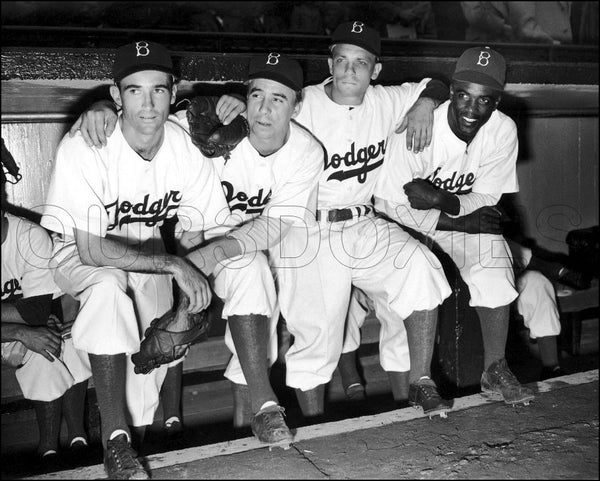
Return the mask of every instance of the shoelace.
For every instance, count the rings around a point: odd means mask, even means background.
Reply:
[[[265,413],[264,419],[265,421],[265,425],[269,430],[274,427],[282,429],[281,423],[277,421],[279,417],[275,415],[275,410]],[[285,410],[282,406],[277,406],[277,412],[281,413],[282,417],[285,417]]]
[[[128,445],[124,443],[119,443],[109,446],[112,452],[118,466],[123,469],[136,469],[139,467],[135,461],[135,453],[132,448]]]
[[[500,380],[501,384],[506,385],[512,385],[516,384],[518,385],[520,384],[512,372],[506,367],[505,367],[498,373]]]
[[[424,397],[428,399],[439,397],[439,395],[436,390],[434,386],[423,384],[425,385],[418,385],[418,387]]]

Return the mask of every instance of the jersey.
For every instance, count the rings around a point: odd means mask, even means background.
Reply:
[[[378,174],[386,156],[388,138],[431,79],[425,79],[419,83],[407,83],[397,86],[369,86],[361,105],[354,106],[340,105],[330,99],[325,91],[325,86],[332,81],[330,77],[322,83],[304,88],[304,98],[302,107],[296,120],[310,130],[325,147],[325,158],[324,169],[319,184],[318,205],[319,209],[335,209],[355,205],[370,204]]]
[[[314,218],[314,213],[309,212],[309,199],[313,190],[317,187],[323,167],[324,155],[323,148],[312,134],[292,120],[288,139],[280,149],[267,156],[262,156],[250,143],[249,137],[245,137],[231,152],[228,161],[222,157],[213,158],[212,162],[220,178],[222,188],[233,218],[227,225],[240,225],[263,214],[275,218],[279,218],[292,224],[304,225],[307,214]],[[176,114],[184,129],[188,127],[185,111]]]
[[[61,291],[54,281],[52,271],[47,265],[52,255],[52,242],[50,237],[42,227],[26,219],[6,213],[8,224],[6,240],[2,244],[1,252],[2,256],[1,278],[2,286],[2,302],[13,302],[18,299],[51,294],[55,297],[61,296]]]
[[[516,126],[512,119],[498,110],[494,111],[488,121],[480,129],[469,145],[458,138],[451,130],[447,120],[448,110],[450,104],[449,100],[435,110],[431,145],[421,153],[415,153],[405,148],[405,133],[391,137],[388,152],[391,161],[385,163],[376,187],[375,196],[385,201],[401,205],[402,209],[396,209],[397,217],[401,224],[426,233],[434,229],[438,222],[440,211],[436,209],[428,210],[412,209],[403,188],[405,184],[417,178],[426,179],[436,187],[458,195],[461,202],[461,215],[465,215],[483,206],[477,199],[485,199],[484,195],[489,195],[498,200],[503,193],[518,192],[518,183],[516,169],[518,146]],[[470,203],[468,211],[463,208],[463,199],[471,193],[476,194],[474,203]]]
[[[100,149],[87,147],[79,133],[73,138],[65,136],[58,148],[55,166],[42,219],[43,226],[68,238],[72,236],[75,228],[102,237],[112,237],[130,244],[140,244],[152,239],[160,239],[159,227],[167,220],[178,213],[180,228],[187,231],[201,231],[220,228],[219,219],[228,215],[229,211],[215,170],[211,162],[203,157],[174,117],[170,116],[164,127],[163,143],[152,160],[147,162],[133,150],[124,137],[119,123],[113,134],[108,138],[106,146]]]

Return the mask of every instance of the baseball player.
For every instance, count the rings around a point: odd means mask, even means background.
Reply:
[[[287,446],[293,438],[283,418],[283,411],[268,380],[268,368],[277,358],[276,328],[279,312],[276,303],[275,287],[267,259],[262,252],[268,251],[272,267],[277,270],[279,299],[283,313],[294,294],[293,271],[282,268],[282,241],[299,235],[305,223],[314,220],[316,205],[316,189],[323,164],[323,149],[313,136],[291,120],[300,108],[303,74],[298,62],[276,52],[253,58],[250,64],[247,101],[249,133],[227,156],[217,157],[212,160],[217,171],[233,217],[231,224],[238,225],[226,237],[212,238],[206,246],[190,252],[187,257],[204,271],[215,274],[214,292],[226,302],[222,315],[227,321],[225,340],[233,355],[224,376],[232,381],[234,400],[234,426],[240,427],[250,423],[254,433],[260,441],[273,445]],[[81,126],[89,138],[105,136],[112,123],[111,108],[99,105],[89,111]],[[175,114],[194,138],[194,129],[189,124],[185,110]],[[94,127],[101,124],[103,129],[106,119],[107,131],[94,132]]]
[[[518,145],[515,123],[497,109],[505,81],[505,59],[491,48],[475,47],[465,51],[458,60],[452,79],[450,99],[435,111],[431,147],[424,152],[416,154],[405,150],[403,136],[391,137],[388,153],[392,162],[385,163],[375,193],[377,206],[393,219],[423,234],[451,256],[470,291],[470,305],[475,307],[480,318],[484,349],[484,370],[481,380],[482,390],[487,393],[501,395],[506,403],[527,403],[534,398],[533,392],[520,384],[507,366],[505,352],[509,318],[509,305],[517,297],[510,251],[501,233],[500,212],[495,206],[503,193],[517,192],[518,188],[516,169]]]
[[[297,119],[321,141],[326,150],[325,167],[319,183],[317,218],[320,226],[309,231],[308,249],[296,260],[295,279],[297,293],[285,317],[294,342],[286,354],[287,384],[295,389],[303,413],[307,416],[318,416],[324,413],[324,387],[330,381],[339,359],[342,348],[344,325],[352,285],[365,291],[372,300],[381,323],[380,355],[382,367],[388,372],[395,397],[406,399],[409,382],[411,403],[422,407],[427,414],[445,415],[452,403],[441,399],[429,374],[437,319],[437,307],[451,292],[442,271],[434,268],[434,256],[428,250],[417,248],[420,244],[397,226],[375,215],[371,199],[376,180],[387,156],[387,140],[402,119],[410,117],[409,110],[428,86],[429,78],[419,83],[385,87],[369,85],[377,78],[382,68],[379,58],[381,51],[379,34],[360,20],[340,24],[333,35],[329,65],[331,77],[317,85],[305,87],[303,104]],[[417,150],[426,146],[428,121],[415,137],[411,122],[405,143]],[[416,117],[429,119],[433,108],[439,101],[421,98],[412,112]],[[401,351],[395,347],[396,343],[411,346]]]
[[[83,422],[84,404],[88,378],[92,376],[86,354],[75,349],[69,335],[69,325],[51,314],[51,303],[63,301],[63,294],[54,282],[48,262],[52,252],[52,242],[46,231],[36,224],[24,218],[13,215],[5,211],[5,191],[3,178],[1,215],[2,255],[1,279],[2,287],[2,363],[16,368],[16,377],[24,397],[33,401],[40,435],[37,451],[45,463],[51,464],[51,459],[56,459],[60,439],[61,415],[65,418],[68,430],[69,447],[88,446]],[[11,156],[2,140],[2,165],[6,166],[6,157]]]
[[[291,120],[300,109],[303,80],[302,70],[298,62],[276,52],[252,58],[250,65],[247,100],[249,135],[236,146],[228,160],[222,157],[214,159],[231,210],[239,226],[223,237],[188,255],[190,260],[215,264],[242,254],[262,256],[261,251],[269,251],[270,260],[278,275],[278,298],[281,310],[285,317],[290,302],[298,293],[295,287],[293,270],[284,268],[285,256],[284,251],[291,238],[300,239],[305,224],[314,224],[318,180],[323,168],[323,148],[311,134]],[[268,355],[269,365],[277,359],[276,329],[279,311],[247,311],[245,316],[229,316],[226,343],[235,354],[225,374],[234,384],[235,423],[242,424],[244,389],[247,380],[252,415],[252,430],[259,440],[274,445],[287,445],[292,439],[282,416],[283,409],[279,406],[268,380],[266,341],[270,338]],[[256,298],[256,281],[246,287],[245,298]],[[266,272],[262,284],[267,284],[270,274]],[[231,275],[230,268],[221,270]],[[258,365],[252,358],[260,360]],[[222,273],[216,279],[217,284]]]
[[[110,478],[145,480],[148,476],[132,448],[127,416],[134,427],[152,424],[167,366],[156,369],[149,375],[136,375],[126,356],[140,349],[140,336],[154,319],[170,309],[172,302],[171,275],[177,283],[187,304],[187,312],[178,309],[176,330],[184,331],[191,328],[188,313],[194,314],[206,308],[211,298],[210,286],[204,275],[186,259],[164,253],[159,227],[166,219],[178,214],[181,229],[196,237],[211,229],[221,229],[219,215],[229,215],[229,210],[213,165],[201,156],[187,134],[168,114],[176,94],[171,56],[163,46],[153,42],[139,41],[117,48],[113,69],[114,84],[110,88],[111,95],[121,111],[117,128],[103,149],[89,148],[80,135],[63,138],[58,148],[48,196],[41,224],[54,232],[55,244],[51,265],[56,268],[55,279],[59,286],[81,301],[81,309],[72,329],[73,345],[89,354],[100,411],[105,470]]]

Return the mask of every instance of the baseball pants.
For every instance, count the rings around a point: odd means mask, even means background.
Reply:
[[[303,253],[294,259],[296,268],[284,270],[279,282],[292,282],[295,295],[289,287],[281,290],[289,295],[280,296],[280,306],[289,331],[294,337],[294,342],[286,355],[287,385],[305,391],[330,381],[342,351],[345,324],[352,286],[358,287],[373,301],[377,315],[381,322],[380,339],[380,354],[382,367],[386,370],[410,370],[410,364],[404,320],[414,311],[435,309],[451,292],[438,260],[425,246],[394,224],[371,214],[344,222],[329,223],[324,219],[314,226],[309,225],[305,248],[288,249]]]
[[[80,310],[71,331],[75,347],[90,354],[105,355],[127,354],[126,373],[126,395],[128,411],[128,422],[134,426],[145,426],[153,423],[155,412],[158,407],[160,398],[160,390],[168,368],[184,360],[181,359],[155,369],[149,374],[135,374],[130,355],[139,351],[141,338],[153,319],[161,316],[171,308],[173,303],[172,282],[171,276],[166,274],[147,274],[128,272],[113,267],[95,267],[84,265],[81,261],[77,251],[76,245],[73,243],[62,248],[55,262],[55,281],[60,288],[80,301]]]
[[[213,287],[215,292],[224,302],[222,317],[226,319],[233,315],[262,315],[270,318],[269,329],[269,338],[264,341],[268,343],[269,366],[273,364],[277,358],[277,338],[276,331],[279,312],[277,305],[277,299],[273,277],[267,258],[261,251],[229,260],[224,263],[216,274]],[[227,346],[232,353],[232,357],[225,371],[225,377],[237,384],[247,385],[235,348],[228,323],[224,338]]]

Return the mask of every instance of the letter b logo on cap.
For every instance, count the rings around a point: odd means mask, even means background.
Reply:
[[[352,28],[351,33],[362,33],[364,25],[362,22],[356,21],[353,24]]]
[[[478,60],[477,65],[483,66],[487,66],[489,64],[489,60],[491,56],[490,52],[486,51],[481,51]]]
[[[143,41],[139,42],[136,42],[136,49],[137,53],[136,56],[140,56],[144,57],[149,55],[150,51],[148,47],[149,47],[147,42]]]
[[[280,55],[279,53],[270,53],[268,56],[266,64],[269,65],[276,65],[279,63],[279,59]]]

